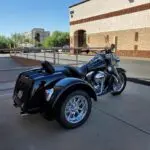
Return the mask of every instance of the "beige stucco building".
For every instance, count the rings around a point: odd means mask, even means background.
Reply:
[[[50,37],[50,32],[48,31],[46,31],[42,28],[34,28],[29,32],[25,32],[24,35],[26,38],[31,39],[34,41],[36,41],[42,43],[46,37],[47,38],[49,35]]]
[[[125,56],[146,57],[150,57],[150,0],[92,0],[86,0],[74,5],[70,6],[70,43],[72,47],[81,47],[85,46],[92,47],[102,47],[108,45],[112,43],[116,44],[118,54]]]

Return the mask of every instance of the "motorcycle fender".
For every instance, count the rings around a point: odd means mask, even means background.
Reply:
[[[117,71],[120,72],[124,72],[125,74],[126,70],[122,68],[117,68]]]
[[[49,101],[49,105],[50,105],[52,110],[56,108],[54,107],[57,107],[60,103],[64,101],[64,97],[68,95],[70,93],[76,90],[83,90],[88,93],[90,97],[94,99],[96,101],[97,101],[97,97],[95,92],[93,88],[85,81],[77,78],[65,78],[61,80],[56,83],[53,88],[54,91]]]
[[[112,86],[115,79],[116,80],[118,81],[116,75],[111,75],[111,77],[109,81],[109,90],[112,90]],[[126,70],[122,68],[116,68],[119,74],[119,72],[127,73],[126,72]]]

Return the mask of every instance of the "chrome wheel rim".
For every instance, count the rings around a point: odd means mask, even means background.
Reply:
[[[78,95],[76,96],[75,96],[68,100],[67,104],[66,102],[65,111],[65,117],[68,122],[73,124],[78,123],[83,120],[87,113],[88,109],[88,104],[87,100],[84,96]]]
[[[120,82],[118,82],[120,83],[114,82],[113,87],[113,91],[118,92],[120,92],[124,86],[125,82],[124,76],[121,74],[119,74],[120,78]]]

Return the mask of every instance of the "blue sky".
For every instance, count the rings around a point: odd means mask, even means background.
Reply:
[[[80,1],[81,0],[2,0],[0,3],[0,34],[2,34],[8,36],[12,33],[17,32],[21,32],[30,31],[32,28],[37,27],[44,28],[47,30],[51,31],[58,30],[65,31],[69,31],[69,23],[68,10],[68,6],[69,6],[76,3]]]

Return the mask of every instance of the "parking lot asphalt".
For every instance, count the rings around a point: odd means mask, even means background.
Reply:
[[[15,81],[19,73],[26,70],[28,67],[23,67],[19,64],[14,61],[14,60],[9,57],[2,57],[1,55],[0,60],[0,84],[3,84],[5,82],[11,82]]]
[[[19,67],[22,65],[18,64],[9,57],[2,57],[1,55],[0,60],[0,70],[3,69],[7,69],[5,68],[10,69],[14,67]]]
[[[13,107],[12,96],[12,91],[6,91],[0,93],[0,150],[40,150],[42,149],[47,150],[51,149],[80,150],[84,149],[89,150],[93,149],[97,150],[150,150],[150,122],[149,118],[150,110],[149,87],[144,86],[128,82],[126,90],[121,95],[115,97],[109,94],[105,96],[99,98],[98,102],[93,102],[93,106],[92,113],[88,121],[84,125],[79,128],[72,130],[67,130],[60,127],[58,123],[54,121],[50,122],[41,117],[39,114],[26,117],[22,118],[19,114],[19,110]]]
[[[18,64],[9,57],[0,57],[0,82],[2,81],[6,81],[15,80],[16,78],[16,77],[20,71],[18,70],[10,71],[10,69],[18,67],[22,67],[20,66],[22,65]]]

